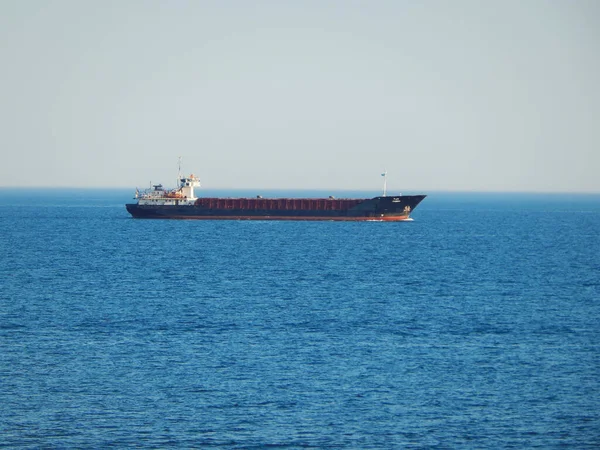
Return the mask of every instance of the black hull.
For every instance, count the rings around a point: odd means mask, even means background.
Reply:
[[[217,220],[324,220],[355,221],[366,220],[399,221],[409,219],[410,214],[426,196],[421,194],[412,196],[390,196],[359,200],[299,199],[282,199],[268,200],[246,199],[199,199],[195,205],[149,205],[127,204],[126,209],[135,218],[160,219],[194,219]],[[315,210],[315,204],[320,208]],[[333,209],[319,209],[329,207]]]

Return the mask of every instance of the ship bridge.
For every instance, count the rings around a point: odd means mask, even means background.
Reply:
[[[193,174],[188,177],[179,177],[179,188],[178,190],[182,195],[184,197],[191,200],[195,200],[196,198],[194,192],[194,187],[201,187],[200,179]]]

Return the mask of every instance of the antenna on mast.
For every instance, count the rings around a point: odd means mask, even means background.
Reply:
[[[383,177],[384,177],[383,191],[383,195],[384,197],[386,196],[387,186],[387,170],[383,170],[385,171],[380,175]]]

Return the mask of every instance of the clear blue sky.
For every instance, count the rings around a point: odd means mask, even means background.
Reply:
[[[2,123],[0,185],[144,187],[150,180],[170,185],[176,176],[178,155],[183,157],[185,171],[199,174],[206,188],[301,188],[380,189],[382,171],[387,168],[391,190],[539,191],[600,192],[600,2],[595,0],[423,1],[250,1],[154,0],[84,1],[1,0],[0,5],[0,118]]]

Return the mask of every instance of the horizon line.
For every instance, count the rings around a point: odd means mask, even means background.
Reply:
[[[523,190],[486,190],[446,189],[406,189],[406,192],[421,192],[426,195],[428,193],[461,194],[538,194],[542,195],[561,194],[588,195],[600,195],[600,190],[596,191],[569,191]],[[381,189],[339,188],[279,188],[236,187],[215,187],[213,188],[202,188],[203,190],[216,191],[320,191],[343,192],[377,192]],[[0,185],[0,190],[37,190],[41,189],[48,190],[136,190],[130,186],[26,186],[4,186]]]

